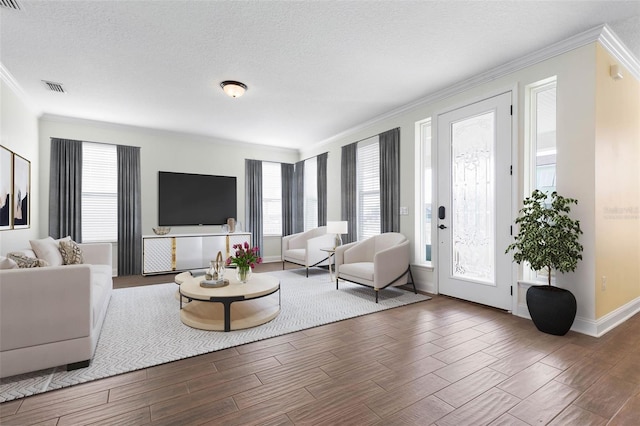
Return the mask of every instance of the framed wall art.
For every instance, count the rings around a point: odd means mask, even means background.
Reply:
[[[13,210],[12,206],[13,182],[13,153],[5,147],[0,146],[0,230],[4,230],[11,229],[13,224]]]
[[[13,168],[14,174],[13,183],[13,229],[30,228],[30,223],[31,196],[30,189],[30,162],[22,157],[14,153],[13,156]]]

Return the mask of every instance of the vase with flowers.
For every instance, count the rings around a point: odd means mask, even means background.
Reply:
[[[235,265],[236,269],[236,277],[240,282],[245,283],[249,280],[253,269],[257,264],[262,263],[262,258],[258,255],[259,249],[258,247],[252,247],[246,242],[243,244],[234,244],[233,248],[236,252],[226,260],[226,265]]]

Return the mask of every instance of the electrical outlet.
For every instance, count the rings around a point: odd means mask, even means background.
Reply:
[[[602,276],[601,289],[601,291],[606,291],[607,282],[606,277],[606,276]]]

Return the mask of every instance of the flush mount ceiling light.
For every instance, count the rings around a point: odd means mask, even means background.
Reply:
[[[246,85],[240,82],[236,81],[224,81],[220,83],[220,85],[226,94],[231,97],[236,98],[242,96],[247,89]]]

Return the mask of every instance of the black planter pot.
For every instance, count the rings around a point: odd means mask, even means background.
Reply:
[[[556,287],[545,285],[533,286],[528,289],[526,296],[527,305],[532,319],[538,330],[549,334],[562,336],[566,334],[570,329],[574,321],[577,310],[577,304],[574,295],[568,290]]]

